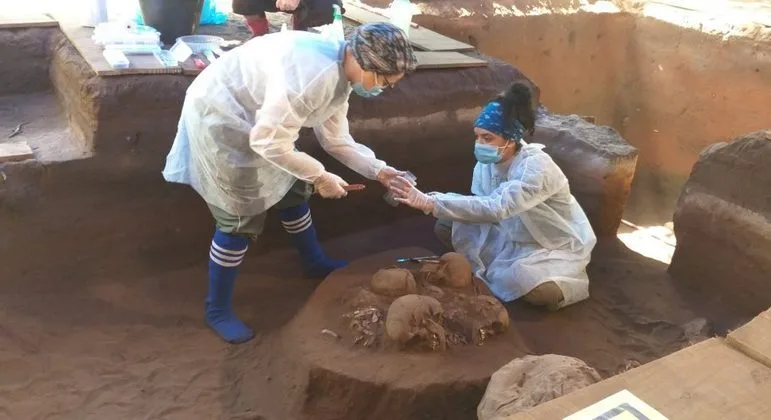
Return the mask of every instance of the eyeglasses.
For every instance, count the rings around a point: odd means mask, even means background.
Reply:
[[[385,84],[386,85],[382,87],[384,88],[393,88],[394,86],[394,84],[388,80],[385,76],[381,76],[377,74],[375,74],[375,83],[378,84],[379,79],[383,78],[382,79],[382,80]]]

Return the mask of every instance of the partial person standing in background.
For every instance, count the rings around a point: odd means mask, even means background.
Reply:
[[[292,30],[305,30],[309,28],[329,24],[333,22],[333,5],[337,4],[343,9],[342,0],[232,0],[233,13],[243,15],[254,37],[261,36],[269,33],[269,23],[265,14],[283,12],[292,14]]]

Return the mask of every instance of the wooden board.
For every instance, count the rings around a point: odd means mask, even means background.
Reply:
[[[0,143],[0,163],[23,161],[34,158],[34,154],[29,145],[25,142],[20,142],[16,143]]]
[[[412,45],[416,48],[425,51],[472,51],[476,49],[472,46],[437,33],[419,26],[410,28],[409,38]],[[346,1],[344,4],[345,10],[344,17],[362,24],[373,22],[389,21],[388,17],[366,9],[360,5]]]
[[[474,67],[480,67],[487,66],[487,61],[456,52],[450,51],[432,51],[422,52],[415,52],[418,63],[417,69],[432,69],[451,68]]]
[[[94,43],[91,37],[94,29],[90,28],[81,27],[79,28],[65,28],[64,33],[96,74],[103,77],[110,76],[166,74],[181,74],[182,70],[180,66],[170,67],[165,67],[151,55],[126,55],[129,59],[131,67],[124,69],[115,69],[111,67],[104,57],[102,47]]]
[[[750,322],[727,335],[726,342],[733,347],[771,368],[771,308],[758,316]]]
[[[714,338],[684,349],[665,357],[533,408],[508,417],[509,420],[563,419],[610,396],[626,389],[645,403],[671,420],[689,419],[708,420],[743,419],[770,419],[771,413],[771,369],[727,345],[721,338]]]
[[[58,21],[46,15],[39,15],[8,16],[0,16],[0,29],[22,28],[45,27],[58,27],[59,25]]]

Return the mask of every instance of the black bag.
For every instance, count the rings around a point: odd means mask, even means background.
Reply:
[[[304,30],[313,27],[329,24],[333,22],[333,5],[337,4],[341,9],[341,11],[344,15],[345,11],[341,0],[302,0],[294,14],[294,29],[299,30]]]

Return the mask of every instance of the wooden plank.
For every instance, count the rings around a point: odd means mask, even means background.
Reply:
[[[181,74],[182,70],[180,66],[170,67],[165,67],[151,55],[126,55],[130,62],[131,67],[124,69],[116,69],[112,68],[103,56],[103,48],[95,43],[91,38],[94,29],[81,27],[82,28],[65,28],[64,33],[96,74],[103,77],[113,76],[136,75]]]
[[[728,346],[721,338],[713,338],[684,349],[665,357],[522,412],[506,417],[507,420],[563,419],[625,389],[644,402],[671,420],[682,419],[716,420],[735,419],[771,419],[771,369]]]
[[[29,145],[25,142],[21,142],[17,143],[0,143],[0,163],[23,161],[23,160],[34,159],[34,154]]]
[[[417,69],[431,69],[454,68],[479,67],[487,66],[488,63],[484,60],[462,54],[458,52],[448,51],[429,51],[425,52],[419,51],[414,53],[418,61],[418,65]]]
[[[726,342],[733,347],[750,357],[762,363],[771,368],[771,308],[759,315],[751,321],[738,329],[728,334],[726,338]]]
[[[410,28],[409,36],[411,44],[418,49],[426,51],[472,51],[476,49],[472,46],[437,33],[420,26]],[[362,24],[366,23],[388,21],[389,19],[387,16],[367,10],[359,5],[346,1],[344,6],[345,10],[344,17]]]
[[[0,16],[0,29],[28,28],[53,27],[58,27],[59,25],[58,21],[46,15],[40,14],[41,15],[36,14],[34,15],[6,16]]]

